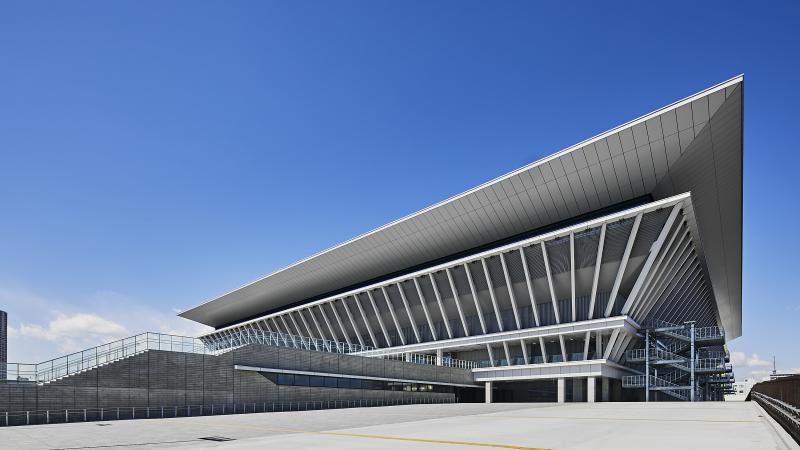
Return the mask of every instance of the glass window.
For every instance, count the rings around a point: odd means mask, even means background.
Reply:
[[[325,386],[325,382],[324,377],[318,376],[310,376],[309,379],[309,385],[315,387],[321,387]]]
[[[337,378],[329,377],[325,377],[324,379],[325,387],[331,388],[335,388],[338,386],[338,382],[337,384],[338,379]]]
[[[282,385],[293,385],[294,383],[294,376],[290,374],[278,374],[277,380],[277,384]]]
[[[294,378],[294,385],[299,386],[308,386],[309,384],[309,376],[305,375],[295,375]]]

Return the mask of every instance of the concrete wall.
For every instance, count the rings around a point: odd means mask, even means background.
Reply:
[[[234,364],[268,368],[402,379],[435,383],[473,384],[470,370],[408,363],[397,361],[259,345],[250,345],[218,356],[152,350],[43,385],[32,383],[0,383],[0,419],[5,412],[60,410],[70,409],[149,408],[213,405],[221,410],[223,406],[230,412],[235,404],[258,404],[259,411],[265,403],[356,400],[453,399],[455,394],[327,388],[277,385],[258,372],[235,370]]]

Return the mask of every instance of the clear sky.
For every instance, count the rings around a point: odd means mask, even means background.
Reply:
[[[738,376],[763,375],[775,354],[780,368],[800,368],[796,329],[800,321],[800,298],[794,285],[800,272],[798,157],[798,2],[736,4],[631,2],[614,6],[557,2],[391,1],[154,1],[0,2],[0,308],[10,311],[11,359],[34,362],[112,338],[149,330],[196,334],[198,327],[175,317],[175,309],[190,307],[308,255],[424,207],[742,72],[745,76],[744,336],[731,343]]]

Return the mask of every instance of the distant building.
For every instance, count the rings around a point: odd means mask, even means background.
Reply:
[[[4,380],[6,377],[7,349],[7,313],[0,310],[0,380]]]
[[[746,378],[742,381],[737,381],[732,384],[732,393],[725,395],[725,401],[744,401],[750,392],[751,388],[759,381],[754,378]]]

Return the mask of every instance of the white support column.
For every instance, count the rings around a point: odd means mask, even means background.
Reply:
[[[348,346],[353,345],[349,337],[346,329],[343,325],[343,323],[336,309],[335,304],[335,300],[328,303],[328,304],[333,312],[335,319],[341,330],[346,342],[347,342]]]
[[[437,285],[433,273],[429,273],[429,279],[431,283],[442,317],[449,339],[453,338],[451,327],[449,321],[442,299]]]
[[[527,348],[527,344],[526,344],[524,339],[520,339],[519,341],[521,346],[522,351],[524,360],[524,364],[529,364],[531,363],[528,352]]]
[[[294,334],[286,321],[283,315],[282,315],[278,317],[281,321],[281,322],[287,331],[287,334],[291,335]]]
[[[470,334],[460,300],[458,291],[455,285],[450,269],[446,268],[445,270],[451,290],[453,294],[455,304],[464,330],[465,336],[470,336]]]
[[[272,322],[273,327],[280,333],[286,333],[285,331],[281,329],[278,323],[275,318],[276,317],[271,317],[270,319]]]
[[[615,328],[612,333],[606,346],[604,354],[604,359],[609,359],[616,343],[616,341],[619,335],[619,328]]]
[[[490,363],[491,367],[495,367],[496,366],[492,350],[491,346],[487,342],[486,346]]]
[[[364,310],[360,302],[358,294],[354,294],[354,300],[357,307],[361,316],[374,347],[377,348],[379,347],[378,342],[375,337],[375,335],[370,325]]]
[[[563,335],[559,334],[558,336],[560,344],[562,355],[562,360],[563,362],[567,362],[567,356],[565,343]]]
[[[547,351],[545,343],[543,337],[538,338],[542,354],[543,359],[543,363],[547,363],[548,361]]]
[[[443,351],[441,348],[437,348],[439,349],[436,349],[436,365],[438,366],[442,366],[443,364]]]
[[[511,360],[510,353],[507,341],[502,341],[504,352],[506,357],[507,365],[510,366],[512,365]]]
[[[290,319],[298,333],[298,336],[303,336],[303,333],[296,320],[291,312],[289,312],[288,315]]]
[[[609,379],[605,377],[601,377],[601,398],[603,402],[609,402],[610,400],[610,390]]]
[[[618,271],[608,302],[605,312],[605,317],[609,317],[611,315],[622,279],[627,265],[631,250],[633,246],[638,230],[643,215],[640,212],[635,219],[627,243]]]
[[[406,342],[404,336],[394,309],[387,291],[384,286],[381,286],[381,291],[388,308],[394,324],[396,328],[397,333],[402,345],[406,345]]]
[[[534,319],[536,326],[540,326],[540,324],[536,302],[535,294],[533,288],[527,262],[524,251],[524,246],[519,249],[523,266],[526,284],[528,291],[530,301]]]
[[[596,402],[596,377],[592,376],[587,378],[587,402],[592,403]]]
[[[566,399],[566,383],[565,378],[558,378],[557,381],[557,402],[560,403],[565,403]]]
[[[686,217],[683,217],[675,229],[658,260],[654,265],[650,272],[639,295],[642,300],[637,304],[633,305],[629,314],[632,317],[641,311],[649,311],[648,305],[651,304],[649,300],[651,291],[655,288],[661,278],[663,273],[668,272],[672,261],[672,257],[680,246],[688,232],[685,228]],[[680,235],[680,240],[676,240]]]
[[[572,381],[573,387],[572,392],[573,396],[572,401],[575,402],[584,402],[583,387],[583,378],[573,378]]]
[[[495,314],[497,320],[498,326],[499,331],[504,331],[501,314],[500,314],[498,305],[494,291],[494,287],[490,277],[490,274],[485,259],[481,259],[481,263],[487,284],[487,288],[489,292],[491,301]]]
[[[328,340],[327,339],[326,335],[322,332],[322,329],[314,313],[313,308],[309,307],[307,310],[312,319],[313,322],[320,336],[320,339],[324,340]]]
[[[365,346],[361,333],[355,321],[352,313],[347,303],[346,298],[341,298],[342,304],[349,319],[352,327],[356,335],[357,340],[361,346]]]
[[[571,310],[572,322],[577,321],[576,298],[576,292],[575,269],[575,252],[574,233],[570,233],[570,264],[571,286]]]
[[[464,267],[472,295],[483,334],[487,334],[487,330],[481,307],[479,301],[472,277],[469,267],[468,263],[464,263]]]
[[[545,245],[543,240],[540,244],[543,256],[544,263],[546,271],[547,278],[551,299],[552,304],[557,325],[561,323],[560,319],[560,315],[555,294],[549,262]]]
[[[418,281],[416,277],[414,277],[413,280],[424,314],[434,341],[439,340],[431,318],[427,305],[427,300],[424,295],[422,291]]]
[[[512,283],[510,278],[505,259],[505,254],[501,252],[500,258],[504,276],[511,303],[517,329],[521,329],[522,327],[516,299]]]
[[[602,346],[603,339],[603,335],[601,331],[596,331],[595,334],[595,359],[598,359],[602,358],[603,352],[603,344]]]
[[[393,345],[384,322],[381,316],[380,311],[377,307],[376,303],[372,294],[368,289],[367,293],[369,300],[378,321],[388,347],[394,346]]]
[[[591,332],[587,331],[585,335],[584,354],[584,360],[588,360],[589,349],[591,336]]]
[[[421,341],[416,323],[411,311],[410,307],[402,287],[402,283],[397,282],[396,285],[398,289],[401,296],[402,301],[406,310],[414,335],[416,339],[417,343],[421,343]]]
[[[485,403],[492,403],[492,394],[493,382],[489,381],[488,381],[486,382],[485,383]]]
[[[679,203],[674,206],[663,227],[657,239],[651,247],[647,258],[636,280],[631,292],[621,310],[621,314],[628,314],[631,308],[635,304],[638,295],[645,279],[649,276],[650,270],[663,245],[676,218],[682,207],[682,203]]]
[[[602,262],[602,257],[605,238],[606,230],[606,225],[604,222],[601,227],[595,266],[594,269],[593,281],[588,314],[587,318],[592,319],[594,313],[596,298],[600,270]]]
[[[339,341],[338,337],[333,328],[321,304],[317,306],[322,316],[324,321],[326,324],[333,338],[333,341],[337,343],[338,346]]]

